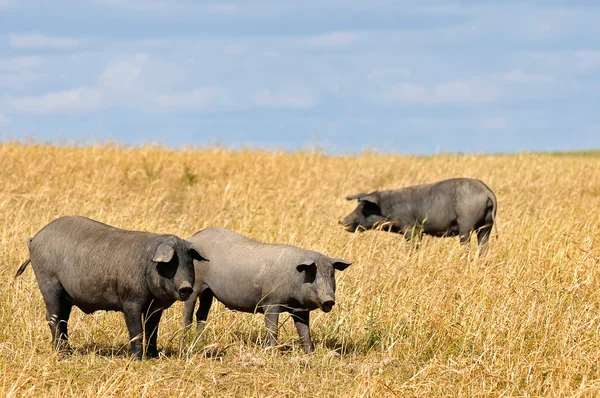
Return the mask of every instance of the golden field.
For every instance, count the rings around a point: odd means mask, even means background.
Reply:
[[[108,145],[80,148],[0,143],[0,396],[152,397],[209,396],[592,396],[600,394],[600,156],[575,154],[453,155],[418,157],[365,153],[357,156],[329,157],[318,151],[285,152],[212,148],[175,151],[153,146],[131,149]],[[278,349],[264,350],[259,343],[263,333],[263,316],[230,312],[220,304],[213,305],[204,337],[182,345],[182,303],[176,303],[163,315],[158,342],[161,358],[136,363],[127,357],[128,337],[122,314],[99,312],[89,316],[74,308],[69,324],[73,355],[61,360],[52,353],[44,306],[31,267],[16,281],[13,273],[28,254],[25,239],[59,216],[78,214],[122,228],[175,234],[184,238],[207,226],[222,226],[259,240],[300,246],[355,262],[344,272],[338,273],[337,303],[331,313],[312,312],[311,329],[317,352],[304,356],[292,320],[282,323]],[[487,257],[477,257],[474,240],[470,249],[459,246],[457,238],[426,238],[415,253],[400,235],[377,231],[354,234],[343,231],[337,222],[355,208],[356,202],[346,202],[345,195],[431,182],[456,176],[480,178],[498,196],[498,239],[492,238]]]

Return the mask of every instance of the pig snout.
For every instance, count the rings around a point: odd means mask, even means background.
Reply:
[[[353,232],[356,230],[357,226],[351,222],[350,222],[345,219],[341,221],[339,221],[339,225],[340,225],[347,231]]]
[[[182,282],[177,291],[182,301],[186,301],[191,295],[193,293],[193,289],[190,283],[188,282]]]
[[[326,313],[330,312],[335,304],[335,301],[332,299],[324,301],[320,304],[321,309]]]

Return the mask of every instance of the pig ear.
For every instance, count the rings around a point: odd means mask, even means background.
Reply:
[[[350,262],[342,259],[336,258],[332,258],[330,259],[334,269],[341,271],[343,271],[353,263]]]
[[[302,272],[310,269],[311,268],[316,267],[315,261],[309,260],[296,266],[296,269],[300,272]]]
[[[357,200],[360,202],[369,202],[379,206],[379,200],[377,196],[373,194],[369,194],[361,197]]]
[[[360,194],[351,195],[346,197],[346,201],[347,200],[351,201],[349,200],[360,199],[362,197],[363,197],[368,195],[364,193],[358,193]]]
[[[196,244],[192,243],[189,248],[189,251],[192,258],[199,261],[209,261],[203,250]]]
[[[170,245],[166,243],[161,243],[158,247],[155,254],[154,253],[153,261],[156,262],[166,263],[170,261],[173,257],[174,253],[174,248]]]

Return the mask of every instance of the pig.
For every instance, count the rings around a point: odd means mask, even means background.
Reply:
[[[481,180],[466,178],[454,178],[430,184],[413,186],[396,190],[377,191],[367,194],[363,193],[347,196],[347,200],[358,200],[358,206],[354,211],[340,222],[347,231],[354,232],[380,227],[388,231],[400,233],[409,241],[424,234],[436,236],[459,236],[461,245],[468,243],[472,232],[476,230],[479,247],[483,250],[488,242],[492,228],[495,224],[497,201],[493,192]]]
[[[73,304],[87,314],[100,310],[123,312],[130,337],[130,353],[136,359],[158,356],[157,344],[158,326],[163,310],[172,305],[176,300],[185,301],[193,293],[194,273],[193,260],[208,261],[199,245],[190,243],[173,235],[164,235],[145,232],[122,230],[81,216],[65,216],[50,222],[33,237],[27,240],[30,256],[18,269],[15,278],[22,274],[30,262],[46,307],[46,316],[51,332],[53,349],[62,354],[67,353],[68,337],[67,324]],[[146,342],[142,348],[142,338]]]
[[[279,313],[289,312],[293,319],[305,353],[314,352],[314,347],[310,336],[309,321],[310,311],[319,308],[326,313],[331,311],[335,303],[335,292],[336,288],[335,271],[344,271],[351,263],[341,259],[328,257],[318,252],[286,245],[263,243],[222,228],[208,228],[197,233],[187,240],[202,247],[210,261],[194,260],[196,277],[193,292],[190,297],[184,304],[184,326],[187,330],[192,323],[196,300],[199,296],[199,305],[196,315],[198,332],[202,333],[214,297],[229,309],[249,313],[265,313],[266,337],[267,346],[275,346],[277,339]]]

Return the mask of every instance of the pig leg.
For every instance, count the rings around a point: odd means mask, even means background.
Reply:
[[[124,303],[123,308],[124,315],[130,338],[130,354],[136,359],[141,360],[143,356],[142,347],[142,332],[143,334],[142,316],[143,312],[141,306],[131,303]]]
[[[270,308],[265,311],[265,323],[267,331],[266,336],[266,346],[271,347],[277,344],[278,330],[278,323],[280,311],[276,306],[275,308]]]
[[[459,232],[459,240],[461,245],[467,245],[470,241],[470,231],[468,230],[464,230]]]
[[[197,327],[197,333],[202,333],[205,327],[207,318],[211,307],[214,295],[210,289],[206,288],[201,292],[199,301],[199,305],[198,309],[196,313]]]
[[[404,235],[405,239],[409,242],[411,242],[414,240],[419,238],[420,234],[420,228],[416,226],[413,226],[409,227],[405,230]]]
[[[71,310],[72,304],[63,298],[58,300],[58,306],[54,303],[50,304],[51,305],[46,304],[47,308],[46,317],[51,330],[52,338],[52,348],[58,352],[63,353],[68,350],[68,330],[67,325]]]
[[[306,354],[310,353],[314,351],[314,347],[311,340],[310,333],[309,323],[310,311],[303,311],[292,314],[297,331],[301,341],[303,345],[304,351]]]
[[[65,296],[66,294],[60,283],[48,285],[40,285],[40,289],[46,305],[46,317],[52,336],[52,349],[64,353],[67,349],[68,332],[67,323],[70,316],[72,305]]]
[[[163,310],[154,308],[151,307],[148,312],[148,316],[144,320],[144,331],[146,343],[146,356],[149,357],[154,358],[158,357],[157,341],[158,331],[159,322],[162,315]]]
[[[195,290],[192,294],[184,303],[184,330],[187,331],[190,327],[193,322],[193,315],[197,298],[199,293],[200,292]]]
[[[422,229],[421,227],[417,225],[412,225],[414,226],[409,226],[404,229],[404,237],[406,241],[413,244],[412,247],[417,251],[419,247],[421,242],[422,236]]]
[[[490,226],[485,226],[481,228],[479,228],[477,232],[478,244],[480,251],[481,254],[485,254],[487,246],[488,241],[491,233],[492,228],[491,224]]]
[[[459,218],[458,222],[459,232],[459,236],[460,244],[462,245],[466,245],[470,242],[471,236],[471,234],[473,230],[475,225],[474,221],[469,219],[467,220],[460,220]]]
[[[458,231],[460,239],[460,243],[463,245],[469,244],[472,232],[479,229],[478,227],[485,225],[486,218],[485,213],[479,212],[477,211],[471,206],[459,209],[457,209],[457,217]],[[479,241],[479,234],[478,239]]]

